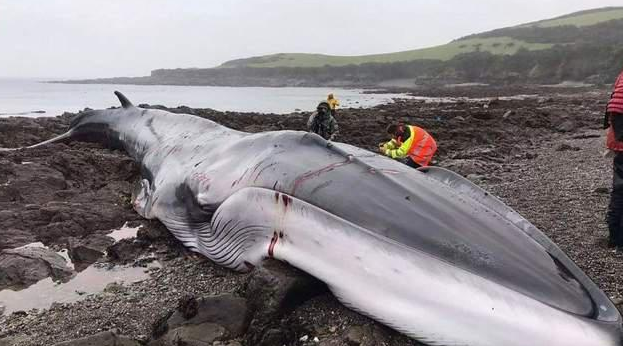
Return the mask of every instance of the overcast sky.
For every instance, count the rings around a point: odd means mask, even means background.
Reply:
[[[580,10],[608,6],[623,6],[623,0],[379,0],[95,0],[0,0],[0,77],[79,78],[149,75],[152,69],[163,68],[212,67],[231,59],[283,52],[309,52],[339,55],[356,55],[399,51],[443,44],[465,35],[557,16]]]

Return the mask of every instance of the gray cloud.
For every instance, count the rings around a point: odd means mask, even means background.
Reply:
[[[281,52],[312,52],[340,55],[355,55],[390,52],[437,45],[465,35],[552,17],[590,8],[621,5],[621,1],[593,0],[589,2],[582,0],[394,0],[384,1],[358,0],[183,0],[0,0],[0,45],[3,49],[0,55],[0,77],[77,78],[148,75],[151,69],[183,67],[211,67],[231,59]]]

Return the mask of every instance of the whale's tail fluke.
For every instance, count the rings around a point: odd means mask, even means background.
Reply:
[[[123,108],[128,108],[133,107],[133,105],[122,93],[118,91],[114,91],[114,93],[118,98]]]

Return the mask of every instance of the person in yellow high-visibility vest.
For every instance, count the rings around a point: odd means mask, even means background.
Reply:
[[[327,99],[327,103],[329,104],[332,115],[335,117],[336,115],[337,108],[340,104],[338,99],[336,98],[335,97],[333,93],[329,93]]]
[[[379,151],[386,156],[396,159],[411,167],[416,168],[428,166],[437,149],[437,145],[435,140],[428,132],[421,128],[413,125],[395,124],[390,124],[387,128],[387,133],[391,136],[391,140],[385,143],[380,144]]]

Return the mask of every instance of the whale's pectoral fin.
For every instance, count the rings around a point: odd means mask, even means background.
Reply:
[[[274,215],[269,212],[270,207],[263,204],[261,200],[250,200],[248,191],[260,190],[255,188],[246,188],[235,193],[224,201],[214,213],[209,230],[199,233],[197,248],[199,252],[220,265],[239,271],[249,271],[263,259],[269,256],[268,250],[275,233],[273,227],[274,221]],[[257,203],[250,209],[249,204]]]
[[[151,186],[150,182],[146,178],[136,182],[133,189],[132,194],[131,200],[133,207],[138,214],[145,218],[150,219],[155,218],[150,214],[151,206]]]
[[[128,108],[133,107],[133,104],[128,100],[126,96],[124,96],[121,92],[117,91],[114,92],[114,93],[118,98],[123,108]]]

